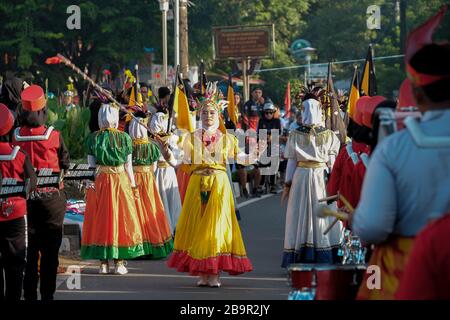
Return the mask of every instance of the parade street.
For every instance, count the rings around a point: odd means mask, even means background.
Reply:
[[[123,275],[98,275],[98,261],[82,261],[81,290],[69,290],[66,283],[67,275],[62,274],[58,275],[56,299],[104,300],[117,299],[144,299],[152,300],[156,299],[197,300],[217,299],[226,300],[238,299],[263,300],[286,300],[291,289],[287,283],[287,276],[285,270],[280,267],[283,247],[283,241],[285,222],[285,208],[280,208],[280,195],[266,195],[259,199],[250,199],[241,203],[240,211],[241,215],[240,227],[248,254],[253,264],[254,271],[237,277],[231,277],[227,274],[221,273],[222,288],[200,288],[196,286],[197,277],[190,276],[185,273],[181,274],[166,266],[166,259],[155,261],[146,260],[128,261],[129,274]]]

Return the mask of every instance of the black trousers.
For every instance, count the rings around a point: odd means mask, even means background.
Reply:
[[[53,300],[56,287],[56,280],[59,263],[58,254],[62,239],[62,229],[66,205],[66,196],[62,193],[53,193],[43,199],[35,200],[30,200],[27,202],[28,218],[28,238],[27,259],[24,283],[24,296],[25,300],[37,300],[37,289],[40,278],[40,292],[42,300]],[[38,263],[40,257],[40,268],[38,274]]]
[[[262,177],[261,181],[260,186],[262,186],[266,183],[266,179],[268,179],[269,183],[270,186],[274,186],[275,185],[275,181],[276,175],[262,175]]]
[[[21,299],[22,293],[22,287],[26,260],[25,225],[25,218],[20,218],[9,221],[0,222],[0,300],[16,301]]]

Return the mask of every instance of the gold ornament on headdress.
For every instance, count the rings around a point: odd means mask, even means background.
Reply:
[[[196,100],[200,110],[204,108],[213,108],[217,110],[218,112],[222,112],[227,105],[228,105],[228,101],[227,100],[223,100],[223,95],[217,86],[217,82],[208,82],[204,96]]]

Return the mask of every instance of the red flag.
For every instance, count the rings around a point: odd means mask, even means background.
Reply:
[[[48,64],[58,64],[62,62],[62,59],[57,56],[53,56],[55,57],[50,57],[46,59],[45,63]]]
[[[288,82],[286,90],[284,102],[285,106],[285,117],[288,117],[290,112],[291,106],[291,97],[290,86],[290,82]]]

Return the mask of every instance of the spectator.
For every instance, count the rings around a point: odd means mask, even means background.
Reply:
[[[296,121],[291,123],[288,130],[289,130],[289,132],[296,129],[300,126],[302,125],[302,112],[300,111],[298,111],[295,116],[296,117]]]
[[[272,142],[276,146],[278,147],[280,141],[272,141],[272,134],[272,130],[278,130],[279,136],[281,136],[281,124],[280,119],[275,119],[274,116],[276,108],[272,102],[273,101],[267,100],[263,107],[264,113],[263,117],[259,120],[258,127],[258,139],[261,133],[260,130],[267,130],[267,139],[268,143],[267,150],[267,156],[271,157]],[[267,167],[271,167],[271,171],[274,171],[269,175],[264,175],[262,180],[262,184],[264,184],[267,178],[269,180],[270,192],[272,193],[276,193],[275,178],[278,171],[279,165],[279,157],[276,157],[277,164],[272,164],[273,158],[269,163],[265,164],[260,163],[257,167],[263,168]],[[260,188],[258,191],[259,192],[263,191]]]
[[[296,122],[296,117],[299,111],[298,110],[296,107],[292,107],[288,114],[285,115],[285,118],[283,122],[283,128],[288,129],[286,130],[290,131],[290,126],[294,123]]]
[[[243,129],[245,130],[252,129],[256,131],[264,103],[265,99],[263,95],[262,89],[260,87],[256,87],[252,92],[252,98],[244,104],[243,110],[245,127]]]

